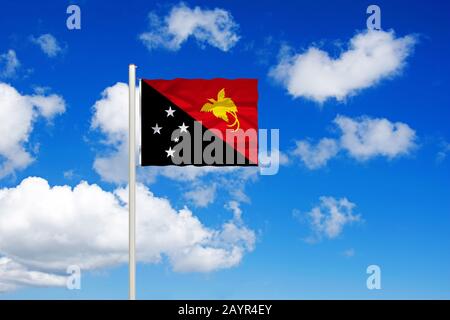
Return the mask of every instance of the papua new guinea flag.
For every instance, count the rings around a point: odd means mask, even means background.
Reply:
[[[142,79],[140,83],[141,115],[141,152],[140,161],[142,166],[187,165],[204,166],[254,166],[258,165],[257,79],[224,79],[218,78],[209,80],[197,79],[152,80]]]

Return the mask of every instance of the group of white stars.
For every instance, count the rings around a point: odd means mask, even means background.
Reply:
[[[161,132],[160,132],[163,128],[158,125],[158,123],[157,122],[153,128],[152,126],[153,132],[153,134],[161,134]],[[174,117],[174,114],[176,110],[172,109],[170,105],[169,107],[170,108],[164,111],[167,113],[167,117]],[[181,126],[177,126],[180,128],[180,134],[184,132],[188,133],[187,129],[190,126],[186,126],[184,122],[183,123]],[[166,154],[167,152],[167,157],[173,157],[174,155],[175,150],[171,148],[171,145],[168,150],[165,150]],[[173,141],[177,142],[179,141],[179,137],[175,137]]]

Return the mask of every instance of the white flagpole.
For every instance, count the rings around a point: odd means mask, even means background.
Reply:
[[[130,63],[129,68],[129,300],[136,300],[136,250],[135,246],[136,238],[135,232],[136,222],[136,169],[135,152],[136,138],[135,134],[136,124],[136,100],[136,66]]]

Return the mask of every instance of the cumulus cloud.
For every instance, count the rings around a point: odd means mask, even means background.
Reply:
[[[322,138],[316,145],[312,145],[309,140],[302,140],[296,141],[296,147],[290,154],[299,157],[306,167],[312,170],[326,166],[329,160],[333,158],[340,152],[344,152],[349,156],[359,161],[366,161],[375,157],[380,156],[390,159],[409,154],[416,148],[416,132],[406,124],[401,122],[392,122],[384,118],[372,118],[365,116],[354,118],[339,115],[334,119],[334,123],[339,130],[340,136],[336,138]]]
[[[12,259],[5,257],[0,257],[0,293],[15,290],[21,287],[27,286],[44,287],[48,287],[65,286],[67,278],[64,276],[40,271],[30,270],[23,265],[12,260]]]
[[[128,84],[119,82],[107,88],[101,93],[101,98],[95,102],[92,108],[93,112],[91,123],[91,129],[99,131],[105,138],[102,144],[108,148],[103,153],[98,153],[94,161],[94,169],[101,177],[104,181],[116,184],[124,184],[128,182],[128,103]],[[136,144],[139,140],[138,130],[136,130]],[[138,113],[136,115],[136,123],[139,123]],[[138,106],[138,100],[135,105]],[[136,146],[136,150],[140,149]],[[150,180],[154,177],[149,177]],[[136,93],[139,93],[137,89]]]
[[[93,107],[94,111],[92,122],[92,128],[97,128],[104,132],[111,142],[122,142],[127,139],[128,127],[128,102],[128,85],[120,82],[112,86],[105,89],[101,95],[102,98],[95,103]]]
[[[22,265],[53,273],[64,272],[69,265],[77,265],[86,270],[121,264],[127,262],[128,246],[128,189],[119,188],[111,192],[106,191],[96,185],[82,182],[73,188],[67,185],[51,187],[45,179],[33,177],[23,180],[17,187],[0,189],[0,254]],[[207,272],[235,266],[241,261],[245,253],[254,249],[255,233],[243,225],[241,220],[232,218],[217,229],[208,228],[186,207],[179,210],[173,208],[167,199],[155,197],[145,186],[139,184],[137,188],[137,257],[140,262],[153,263],[161,263],[163,255],[168,258],[174,270],[182,272]]]
[[[215,47],[223,51],[227,51],[233,47],[239,39],[237,32],[238,26],[229,12],[223,9],[217,8],[211,10],[198,7],[190,8],[183,3],[180,3],[172,8],[169,14],[162,19],[154,13],[149,13],[149,18],[150,30],[139,35],[139,38],[149,50],[161,47],[170,50],[175,51],[180,49],[182,44],[191,37],[195,39],[201,46],[208,45]]]
[[[225,205],[225,208],[233,212],[234,217],[236,220],[237,221],[241,221],[242,214],[242,210],[238,201],[232,200]]]
[[[303,53],[294,54],[286,50],[282,51],[279,63],[270,71],[269,75],[284,86],[290,95],[295,98],[304,97],[322,103],[328,99],[334,98],[340,101],[360,90],[373,86],[383,79],[397,75],[404,67],[406,59],[411,53],[416,40],[414,36],[396,37],[393,31],[381,31],[369,30],[357,34],[350,40],[347,51],[342,52],[339,57],[335,58],[319,48],[312,46]]]
[[[39,46],[42,51],[49,57],[55,57],[60,53],[61,53],[63,49],[62,48],[55,37],[53,35],[46,33],[48,34],[43,34],[38,37],[33,36],[30,38],[33,43]]]
[[[437,163],[440,163],[444,161],[447,157],[450,152],[450,143],[444,141],[440,143],[440,146],[441,150],[437,152],[436,159]]]
[[[33,157],[27,148],[26,144],[33,129],[35,122],[41,117],[49,120],[65,111],[65,103],[62,97],[54,94],[48,95],[32,94],[34,95],[23,95],[14,88],[8,84],[0,82],[0,150],[0,179],[15,172],[15,170],[24,169],[33,161]]]
[[[206,207],[210,204],[213,203],[216,195],[216,186],[217,185],[213,184],[212,185],[200,186],[194,188],[194,189],[187,192],[184,195],[185,198],[193,203],[195,206],[200,207]]]
[[[8,50],[6,53],[0,54],[0,77],[3,78],[10,78],[15,76],[18,68],[20,67],[20,63],[14,50]]]
[[[103,143],[107,150],[98,153],[94,161],[94,169],[104,181],[116,184],[124,184],[128,182],[128,102],[128,84],[119,82],[107,88],[101,93],[101,98],[95,102],[92,108],[93,112],[91,123],[91,129],[100,131],[104,138]],[[154,178],[151,174],[147,174],[147,180],[153,180]],[[139,140],[138,130],[136,130],[136,144]],[[136,114],[136,123],[139,124],[138,114]],[[137,146],[135,150],[140,150]],[[138,176],[142,178],[142,174]],[[138,107],[138,100],[136,104]]]
[[[184,250],[175,251],[168,257],[174,266],[174,270],[180,272],[208,272],[219,269],[228,268],[235,266],[241,261],[245,252],[254,250],[255,234],[254,232],[236,223],[230,222],[224,224],[219,232],[215,232],[211,243],[215,246],[197,245],[185,248]],[[240,242],[240,245],[235,244]]]
[[[393,123],[386,119],[382,118],[376,118],[362,117],[355,119],[343,116],[337,116],[334,121],[336,125],[340,128],[342,134],[340,138],[340,146],[344,149],[354,158],[360,160],[365,160],[377,156],[384,156],[390,159],[409,153],[415,146],[416,135],[414,130],[404,123],[398,122]]]
[[[317,242],[324,238],[333,239],[341,235],[345,226],[357,222],[361,221],[361,216],[353,213],[355,206],[355,204],[351,202],[346,198],[337,199],[332,197],[321,196],[320,199],[320,203],[305,214],[306,220],[313,234],[306,240],[309,242]]]
[[[292,154],[299,157],[303,162],[307,168],[312,169],[316,169],[324,166],[327,164],[328,160],[336,156],[339,150],[339,146],[337,142],[333,139],[323,138],[314,146],[308,141],[296,141],[296,147],[293,151]]]

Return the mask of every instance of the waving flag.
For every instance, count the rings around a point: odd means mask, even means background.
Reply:
[[[196,79],[150,80],[143,79],[140,84],[141,92],[141,165],[146,166],[182,165],[211,166],[254,166],[258,164],[257,83],[257,79],[214,79],[210,80]]]

